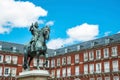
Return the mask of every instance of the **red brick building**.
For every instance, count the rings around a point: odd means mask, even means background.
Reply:
[[[120,33],[114,35],[105,37],[98,39],[88,41],[78,44],[62,48],[54,50],[49,50],[47,51],[48,61],[48,66],[46,67],[49,71],[51,75],[50,80],[120,80]],[[21,72],[23,71],[22,68],[23,61],[24,45],[12,43],[4,42],[1,41],[0,44],[0,79],[5,80],[5,79],[8,80],[10,79],[15,80],[15,76],[16,76]],[[30,67],[32,68],[30,69],[35,69],[36,67],[36,58],[34,58],[34,59]],[[42,68],[43,58],[40,58],[40,66],[42,70]]]

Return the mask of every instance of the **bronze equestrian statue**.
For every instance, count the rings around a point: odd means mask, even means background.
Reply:
[[[46,41],[49,39],[50,29],[48,26],[46,26],[40,29],[38,29],[38,24],[36,21],[34,25],[33,23],[30,27],[31,34],[34,36],[32,38],[28,45],[25,46],[25,50],[24,53],[25,51],[24,56],[24,62],[23,66],[24,70],[30,70],[30,64],[34,57],[37,57],[37,69],[41,69],[39,67],[39,59],[42,54],[45,58],[46,59],[46,51],[47,51]],[[45,61],[43,64],[44,65],[42,66],[47,65],[47,60],[46,60]]]

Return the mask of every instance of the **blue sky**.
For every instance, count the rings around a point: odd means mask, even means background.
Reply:
[[[1,10],[0,19],[0,41],[4,41],[17,43],[24,44],[28,43],[31,38],[31,34],[29,31],[29,26],[30,26],[32,22],[38,21],[39,23],[39,28],[40,28],[46,25],[50,25],[51,27],[50,39],[47,43],[48,47],[54,49],[59,48],[62,46],[70,45],[90,40],[118,33],[120,32],[120,0],[15,0],[17,1],[11,0],[1,0],[0,5],[0,12]]]

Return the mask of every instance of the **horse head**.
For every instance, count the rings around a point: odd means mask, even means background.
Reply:
[[[49,40],[50,29],[49,26],[45,26],[44,28],[43,26],[43,35],[45,39],[45,40]]]

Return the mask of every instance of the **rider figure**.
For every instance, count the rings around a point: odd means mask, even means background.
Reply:
[[[33,23],[30,27],[31,34],[33,35],[31,41],[30,40],[30,45],[31,51],[34,51],[35,49],[35,42],[36,42],[38,38],[38,34],[39,30],[38,27],[39,27],[37,22],[35,22],[34,26]]]

